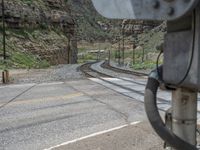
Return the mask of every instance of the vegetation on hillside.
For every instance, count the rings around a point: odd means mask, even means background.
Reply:
[[[32,36],[30,30],[29,32],[25,30],[8,30],[10,31],[6,31],[6,52],[7,58],[5,62],[2,58],[0,61],[0,69],[17,68],[28,68],[26,69],[35,68],[45,68],[50,66],[50,64],[45,60],[41,60],[39,56],[33,54],[27,51],[24,51],[22,45],[16,44],[17,41],[14,40],[18,39],[18,38],[22,40],[25,39],[30,39],[30,38],[34,39]],[[1,44],[0,53],[3,54],[3,48]],[[0,39],[2,42],[2,34],[0,34]]]
[[[72,10],[72,14],[75,19],[77,23],[77,28],[78,40],[85,40],[90,42],[101,41],[109,40],[112,41],[115,39],[116,35],[118,35],[120,31],[118,30],[116,30],[116,28],[120,29],[120,23],[123,21],[113,20],[107,19],[98,14],[96,10],[94,8],[91,2],[91,0],[68,0],[68,2],[70,5]]]
[[[155,67],[156,65],[157,55],[158,57],[159,52],[157,49],[163,42],[163,37],[164,39],[166,25],[164,23],[159,26],[153,29],[143,33],[139,34],[136,36],[132,36],[125,37],[125,42],[124,63],[125,65],[137,70],[140,69],[151,69]],[[122,64],[123,60],[122,51],[123,51],[122,44],[122,40],[117,42],[113,43],[108,42],[110,41],[104,42],[98,42],[90,44],[86,43],[87,42],[79,43],[79,62],[85,62],[89,60],[97,60],[99,55],[102,60],[108,59],[108,50],[112,51],[111,52],[111,61],[118,63],[120,62]],[[90,51],[97,50],[104,50],[104,53],[100,54],[96,53],[91,53],[88,51],[92,50]],[[159,62],[160,65],[162,62],[162,56]],[[120,48],[119,47],[120,44]]]
[[[67,9],[63,11],[63,7],[57,8],[56,17],[51,15],[51,9],[47,2],[42,0],[8,0],[5,4],[6,12],[5,10],[6,20],[6,50],[8,57],[5,63],[1,56],[0,61],[0,69],[9,68],[44,68],[48,67],[53,64],[58,64],[66,61],[67,55],[65,57],[62,51],[66,51],[68,44],[69,46],[68,33],[73,32],[73,25],[70,24],[70,29],[66,22],[62,23],[71,31],[67,32],[63,26],[62,28],[59,21],[55,20],[60,17],[58,13],[64,14],[65,20],[71,22],[70,14]],[[3,52],[2,39],[2,31],[0,33],[0,54],[4,53]],[[52,19],[53,18],[56,22],[51,21],[47,20],[41,21],[41,18],[47,18],[48,16]],[[60,62],[57,57],[62,56]],[[2,19],[0,23],[1,29],[2,30]],[[19,9],[24,8],[23,11]],[[10,6],[6,6],[10,4]],[[45,21],[49,21],[48,23]]]

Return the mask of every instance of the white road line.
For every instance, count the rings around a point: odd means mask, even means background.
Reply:
[[[135,125],[141,123],[141,121],[135,121],[137,122],[133,122],[129,124],[127,124],[117,127],[102,131],[91,134],[83,137],[79,138],[69,141],[63,143],[49,148],[43,150],[51,150],[55,148],[59,148],[58,147],[74,143],[79,142],[79,141],[87,139],[93,137],[104,134],[110,132],[121,129],[127,127],[131,125]]]
[[[0,89],[7,88],[17,88],[31,86],[36,85],[36,83],[27,83],[23,84],[16,84],[4,85],[0,86]],[[40,83],[36,86],[47,86],[50,85],[48,86],[53,85],[60,85],[65,83],[63,82],[50,82],[46,83]]]
[[[7,88],[15,88],[24,87],[37,85],[34,83],[28,83],[26,84],[16,84],[4,85],[0,86],[0,89]]]
[[[47,83],[41,83],[37,86],[42,86],[53,85],[57,85],[64,84],[64,82],[51,82]]]

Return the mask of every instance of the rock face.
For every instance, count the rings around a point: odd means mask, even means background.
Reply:
[[[161,24],[161,22],[159,21],[151,21],[135,20],[123,20],[122,25],[122,30],[124,27],[124,31],[127,36],[132,35],[136,35],[142,33],[146,31],[149,31],[157,26]]]
[[[68,4],[66,0],[28,0],[30,1],[22,0],[7,0],[5,3],[5,19],[7,27],[7,31],[11,29],[16,31],[25,30],[31,31],[32,34],[35,31],[42,30],[43,35],[45,34],[45,37],[37,33],[38,37],[34,37],[43,41],[35,40],[39,43],[35,43],[30,39],[19,39],[15,38],[12,42],[20,47],[25,51],[28,51],[38,56],[42,59],[45,59],[55,66],[55,64],[76,63],[77,61],[77,46],[75,28],[75,22],[71,15],[71,11]],[[52,30],[56,32],[62,34],[63,38],[59,38],[59,36],[55,37],[53,35],[49,36],[49,34]],[[2,11],[0,11],[0,17],[2,17]],[[12,38],[8,36],[8,40]]]

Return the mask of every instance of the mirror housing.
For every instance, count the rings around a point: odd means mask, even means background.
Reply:
[[[99,13],[103,16],[107,18],[118,19],[124,19],[153,20],[175,20],[187,14],[192,11],[199,1],[200,0],[92,0],[94,6]]]

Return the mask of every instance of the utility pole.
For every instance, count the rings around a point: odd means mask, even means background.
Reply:
[[[100,59],[100,43],[99,41],[98,46],[97,59],[98,62]]]
[[[125,36],[124,38],[125,34],[124,36],[125,32],[125,24],[123,24],[122,27],[122,48],[123,46],[122,51],[122,57],[123,61],[122,59],[122,65],[124,65],[125,55]]]
[[[5,24],[5,9],[4,0],[2,0],[2,23],[3,35],[3,39],[2,43],[3,47],[3,57],[5,67],[7,62],[6,61],[7,58],[6,53],[6,39]],[[5,84],[9,82],[9,71],[5,68],[2,73],[2,82]]]
[[[2,0],[2,18],[3,32],[3,55],[4,63],[6,63],[6,46],[5,48],[6,44],[6,40],[5,37],[6,39],[5,35],[6,37],[5,32],[5,11],[4,0]]]
[[[135,46],[136,48],[135,43],[135,39],[134,30],[132,28],[132,49],[133,49],[132,53],[132,57],[133,61],[132,59],[132,65],[135,64]]]
[[[133,40],[133,46],[132,44],[133,51],[132,53],[134,54],[132,54],[133,64],[135,64],[135,44]]]
[[[122,64],[121,63],[121,42],[119,37],[118,48],[118,65]]]
[[[69,52],[67,54],[68,55],[68,59],[67,62],[69,64],[71,63],[71,36],[70,35],[68,36],[68,51],[67,52]],[[70,34],[70,33],[69,33]]]
[[[111,56],[111,50],[109,48],[108,53],[108,63],[110,66]]]

